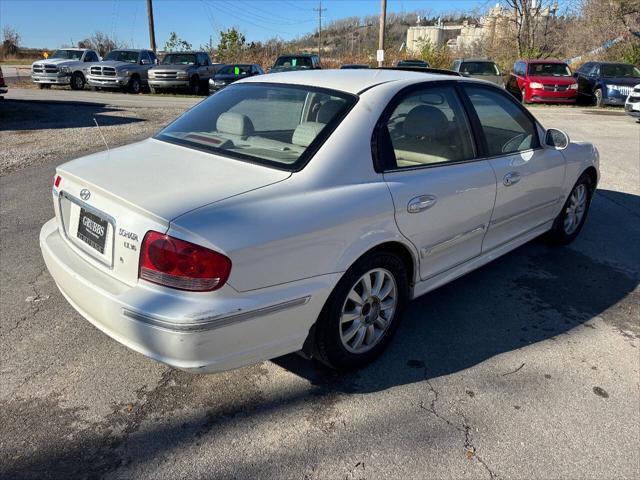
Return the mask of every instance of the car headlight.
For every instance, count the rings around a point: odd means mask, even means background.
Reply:
[[[119,72],[120,76],[129,76],[129,73],[131,73],[127,70],[123,70]]]
[[[151,78],[155,78],[155,72],[150,70],[148,73],[148,77]]]
[[[615,91],[619,91],[620,87],[617,85],[607,85],[607,89]]]
[[[177,73],[177,78],[186,78],[188,77],[188,73],[184,71],[182,71]]]
[[[543,89],[544,87],[545,86],[541,83],[536,82],[532,82],[531,84],[530,82],[530,88],[535,89]]]
[[[71,73],[71,69],[69,67],[65,66],[62,66],[58,68],[61,73],[67,73],[65,74]]]
[[[222,86],[220,85],[225,85],[225,82],[220,80],[216,80],[214,83],[216,84],[214,85]]]
[[[574,84],[569,85],[568,89],[571,90],[577,90],[578,88],[578,84],[576,83],[572,83]]]

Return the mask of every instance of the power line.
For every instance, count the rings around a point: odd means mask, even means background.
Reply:
[[[311,18],[303,19],[296,19],[288,17],[278,14],[274,14],[270,12],[257,7],[250,1],[244,2],[246,7],[255,9],[257,11],[261,12],[261,14],[257,14],[253,12],[247,12],[255,17],[274,23],[279,24],[283,24],[282,20],[287,20],[286,24],[294,24],[305,23],[315,20]]]
[[[318,12],[318,60],[322,59],[321,58],[321,54],[322,34],[322,12],[327,10],[326,8],[322,8],[322,0],[320,0],[318,8],[314,8],[313,10]]]

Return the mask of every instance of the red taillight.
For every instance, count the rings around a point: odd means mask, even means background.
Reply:
[[[60,184],[61,184],[62,178],[60,175],[55,176],[54,185],[55,188],[59,188]]]
[[[201,246],[150,230],[145,236],[142,243],[140,259],[139,278],[162,285],[173,288],[192,291],[211,291],[222,287],[229,277],[231,266],[231,259],[219,253]]]

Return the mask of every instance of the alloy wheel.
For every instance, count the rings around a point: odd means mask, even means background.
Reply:
[[[343,305],[340,320],[340,337],[344,348],[351,353],[360,354],[369,350],[379,343],[393,321],[398,302],[398,288],[394,277],[387,269],[377,268],[366,272],[351,288]]]
[[[563,228],[566,235],[570,235],[574,233],[579,226],[584,216],[587,205],[587,186],[583,183],[579,183],[574,189],[571,194],[565,213],[563,224]]]

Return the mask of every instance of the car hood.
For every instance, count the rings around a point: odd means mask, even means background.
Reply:
[[[299,66],[292,67],[294,66],[287,67],[283,66],[280,66],[276,67],[272,67],[270,70],[271,73],[286,72],[290,71],[305,70],[311,70],[311,68],[309,67],[297,67]]]
[[[83,185],[100,189],[119,199],[123,203],[127,203],[163,219],[168,222],[180,215],[199,207],[285,180],[292,173],[175,145],[155,139],[148,139],[141,142],[79,158],[58,167],[59,175],[72,175]]]
[[[624,77],[604,77],[603,82],[608,85],[619,85],[630,86],[632,87],[640,83],[640,78]]]
[[[233,74],[216,74],[214,77],[215,80],[234,81],[239,80],[243,78],[247,78],[250,76],[237,76]]]
[[[191,68],[194,68],[194,65],[176,64],[160,64],[150,69],[156,71],[162,71],[166,70],[177,71],[185,71]]]
[[[134,68],[138,67],[138,63],[133,63],[120,61],[109,60],[107,61],[103,61],[98,63],[102,66],[104,66],[113,67],[117,69]]]
[[[530,82],[536,82],[544,84],[561,85],[570,85],[576,83],[576,80],[572,77],[562,76],[564,77],[556,76],[530,76],[528,78]]]
[[[63,59],[43,59],[32,63],[34,64],[32,65],[40,65],[44,64],[60,66],[63,65],[69,65],[79,63],[83,63],[79,61],[81,60]]]

